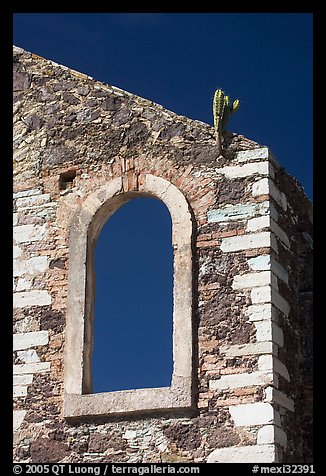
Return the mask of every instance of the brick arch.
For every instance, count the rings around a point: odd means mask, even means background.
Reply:
[[[192,234],[193,226],[192,217],[187,200],[178,188],[165,179],[147,173],[140,180],[135,176],[131,182],[129,177],[117,177],[90,194],[75,213],[70,224],[69,263],[65,364],[65,398],[64,413],[66,417],[75,417],[118,414],[123,414],[132,412],[188,408],[192,406],[192,366],[193,360],[192,339]],[[93,260],[96,241],[103,225],[119,207],[139,194],[158,198],[168,207],[172,221],[172,243],[174,250],[173,330],[173,369],[171,387],[138,389],[92,394],[91,359],[92,351],[95,280],[93,270]]]

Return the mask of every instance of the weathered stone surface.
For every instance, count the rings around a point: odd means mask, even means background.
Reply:
[[[193,450],[200,446],[201,441],[201,437],[200,433],[197,428],[193,425],[188,425],[177,424],[170,426],[164,430],[165,436],[179,448],[186,450]]]
[[[208,432],[207,442],[211,448],[217,448],[230,447],[235,446],[239,444],[241,440],[238,433],[234,429],[230,427],[220,427],[218,428],[210,429],[209,434]]]
[[[57,333],[62,332],[65,324],[65,315],[60,311],[45,311],[42,315],[40,321],[41,330],[47,330],[51,329],[54,333]]]
[[[56,463],[62,461],[65,457],[69,455],[68,447],[65,443],[47,438],[37,437],[34,441],[33,439],[30,449],[31,459],[32,463]]]
[[[108,435],[100,435],[96,433],[90,435],[88,446],[88,452],[93,453],[101,453],[105,451],[108,448],[109,444],[109,440],[107,436]]]
[[[24,72],[16,71],[14,69],[13,84],[13,91],[23,91],[27,90],[30,86],[31,82],[31,78],[30,75]]]

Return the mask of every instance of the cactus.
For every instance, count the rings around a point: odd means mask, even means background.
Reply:
[[[231,114],[239,109],[240,105],[240,101],[238,99],[234,101],[232,105],[230,103],[229,97],[225,94],[223,90],[219,89],[215,91],[213,103],[213,107],[214,127],[216,134],[216,141],[218,146],[219,154],[221,150],[221,141],[222,135],[226,129],[227,124]]]

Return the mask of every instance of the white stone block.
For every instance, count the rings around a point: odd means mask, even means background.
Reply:
[[[269,156],[269,149],[266,147],[260,147],[262,148],[258,148],[249,150],[240,151],[235,154],[235,160],[239,162],[246,162],[258,160],[268,160]]]
[[[278,315],[278,314],[277,310],[273,307],[271,303],[267,303],[265,304],[255,304],[248,307],[247,311],[249,318],[250,322],[266,320],[276,320]]]
[[[263,178],[255,182],[252,187],[252,194],[254,197],[262,195],[268,195],[272,196],[277,203],[285,210],[287,209],[287,201],[284,193],[279,190],[271,179],[267,178]]]
[[[18,217],[18,213],[13,213],[13,226],[17,225]]]
[[[37,274],[42,273],[47,269],[48,265],[48,258],[45,256],[37,256],[26,260],[15,260],[14,262],[13,273],[14,277],[21,276],[25,274],[30,274],[34,275]]]
[[[283,377],[288,381],[290,381],[290,376],[287,368],[284,363],[279,360],[278,358],[274,358],[273,365],[274,371]]]
[[[272,341],[281,347],[283,347],[284,343],[284,335],[282,329],[274,322],[272,322]]]
[[[39,195],[35,195],[27,197],[18,198],[16,202],[17,209],[18,208],[28,208],[41,205],[45,203],[50,201],[51,197],[50,198],[50,194],[37,194]]]
[[[280,192],[280,191],[276,186],[273,181],[270,180],[269,183],[269,193],[274,199],[283,209],[285,212],[287,209],[287,201],[285,196],[283,192]]]
[[[13,385],[17,385],[19,386],[23,385],[27,385],[31,384],[33,379],[33,375],[31,374],[24,374],[20,375],[14,375],[13,378]]]
[[[13,389],[13,397],[20,397],[27,396],[27,386],[14,386]]]
[[[28,190],[17,192],[13,194],[13,198],[16,199],[23,197],[25,197],[35,195],[42,194],[42,190],[40,189],[32,189]]]
[[[258,402],[258,403],[247,404],[233,405],[229,407],[229,411],[234,422],[236,426],[252,426],[265,424],[274,422],[274,409],[270,403],[262,403]]]
[[[123,436],[123,438],[128,439],[133,439],[137,437],[137,431],[133,430],[126,430],[126,431]]]
[[[18,334],[13,334],[13,350],[20,350],[38,346],[40,345],[44,345],[48,344],[49,339],[48,335],[48,331],[38,331],[34,332]]]
[[[229,447],[219,448],[215,450],[208,456],[207,463],[251,463],[255,464],[262,463],[270,463],[277,462],[277,458],[276,449],[274,444],[264,445],[253,445],[247,446]]]
[[[287,445],[287,437],[285,433],[282,429],[277,426],[273,425],[266,425],[259,429],[257,435],[257,443],[258,445],[262,445],[271,443],[272,444],[274,443],[279,444],[284,447],[288,446]]]
[[[288,283],[288,273],[283,267],[280,263],[278,263],[272,256],[271,261],[271,269],[273,273],[274,274],[279,278],[286,283]]]
[[[13,259],[15,259],[21,256],[22,252],[21,248],[19,246],[15,245],[13,247]]]
[[[268,255],[262,255],[252,258],[248,259],[247,264],[248,262],[249,267],[254,271],[258,271],[269,270],[271,269],[271,255],[267,254]]]
[[[264,372],[258,371],[258,372],[223,375],[218,379],[209,381],[209,386],[210,390],[223,390],[227,389],[249,387],[253,386],[260,385],[272,384],[273,380],[273,372]]]
[[[18,358],[25,363],[31,363],[40,362],[40,360],[35,349],[28,349],[30,350],[26,350],[18,351],[17,354]]]
[[[268,228],[270,225],[270,217],[267,215],[263,216],[254,218],[248,220],[246,228],[247,233],[248,232],[254,232],[260,230],[264,228]]]
[[[15,292],[26,291],[31,289],[33,285],[33,279],[28,280],[24,278],[19,278],[15,289]]]
[[[23,422],[24,419],[27,412],[26,410],[14,410],[13,413],[13,430],[14,432],[18,430]]]
[[[270,165],[267,161],[265,162],[261,162],[247,163],[243,165],[233,166],[226,166],[222,168],[216,170],[217,173],[222,174],[228,178],[232,179],[237,178],[241,178],[251,176],[256,174],[263,175],[269,175],[273,173]]]
[[[277,348],[271,341],[265,342],[260,342],[245,344],[236,344],[228,346],[221,346],[219,350],[220,350],[220,354],[228,357],[232,357],[252,355],[270,354],[272,353],[276,355],[277,353]]]
[[[271,321],[267,320],[264,321],[254,322],[256,329],[256,338],[258,342],[261,341],[273,341],[272,334],[272,330]]]
[[[271,271],[260,271],[262,272],[249,273],[238,276],[235,276],[231,287],[235,290],[249,288],[271,284]]]
[[[256,338],[258,342],[265,341],[272,341],[281,347],[284,345],[284,338],[282,329],[278,325],[273,322],[269,320],[265,320],[263,321],[258,321],[254,322],[256,329]]]
[[[271,302],[272,294],[272,290],[271,286],[266,285],[268,286],[257,287],[251,290],[251,300],[253,304],[255,304],[266,303]]]
[[[42,373],[50,371],[50,362],[36,362],[38,363],[21,364],[13,365],[13,373],[14,375],[27,374]]]
[[[265,371],[269,370],[269,371],[273,370],[273,355],[260,355],[258,359],[258,369],[261,371]]]
[[[268,371],[272,370],[283,377],[284,378],[288,381],[290,381],[290,378],[289,373],[286,367],[277,357],[270,355],[261,355],[258,359],[258,369],[262,371]]]
[[[272,387],[267,387],[265,390],[265,400],[269,402],[275,403],[291,411],[292,412],[294,412],[294,402],[291,398],[287,397],[284,393]]]
[[[272,304],[276,307],[287,316],[289,315],[290,307],[290,306],[287,300],[280,295],[278,291],[274,290],[272,290]]]
[[[255,197],[262,195],[268,195],[269,193],[269,180],[268,178],[264,178],[255,182],[252,187],[252,196]]]
[[[240,251],[250,249],[269,247],[273,248],[277,251],[275,248],[275,242],[272,241],[270,232],[267,231],[253,234],[235,236],[223,238],[220,249],[224,252],[229,252]]]
[[[46,236],[47,232],[47,228],[46,224],[42,225],[36,225],[28,224],[26,225],[21,225],[13,227],[13,238],[15,243],[23,243],[30,242],[39,241],[43,240]]]
[[[13,298],[13,308],[21,308],[29,306],[42,306],[51,304],[51,295],[45,290],[32,290],[24,292],[18,292],[14,293]]]
[[[290,243],[288,238],[286,234],[272,218],[270,223],[271,227],[271,229],[275,234],[283,243],[287,248],[290,248]]]
[[[263,204],[257,203],[245,203],[247,204],[228,205],[223,208],[218,209],[214,209],[207,212],[207,219],[209,223],[221,222],[226,222],[234,220],[239,220],[246,219],[261,213],[266,213],[268,208],[267,207],[268,205],[264,207]]]

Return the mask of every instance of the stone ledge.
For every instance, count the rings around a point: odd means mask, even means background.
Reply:
[[[89,417],[93,417],[121,415],[128,415],[140,413],[148,413],[158,411],[189,409],[193,408],[192,394],[191,389],[191,382],[185,379],[184,385],[177,388],[171,387],[167,387],[130,390],[81,395],[65,393],[64,400],[64,417],[68,419],[81,419]]]

